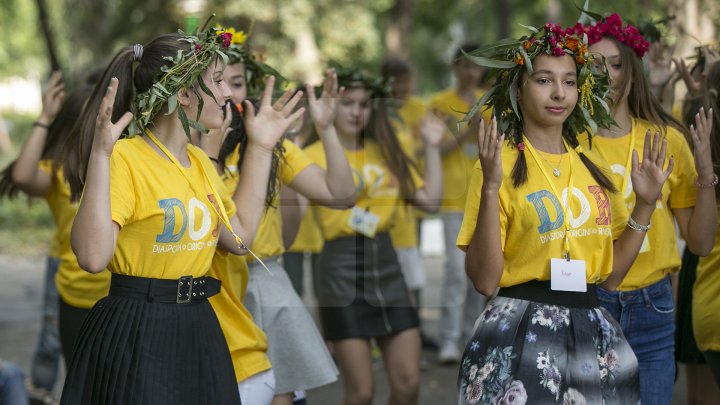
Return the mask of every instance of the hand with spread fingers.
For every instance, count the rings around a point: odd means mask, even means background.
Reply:
[[[478,136],[479,158],[483,173],[483,187],[495,191],[499,190],[503,178],[501,157],[503,144],[505,138],[505,134],[498,134],[497,129],[497,121],[494,116],[490,123],[486,126],[483,119],[479,124]]]
[[[688,91],[689,95],[693,96],[697,96],[703,93],[703,86],[704,78],[701,76],[695,76],[691,73],[686,64],[684,60],[680,59],[673,58],[673,63],[674,63],[679,74],[685,84]]]
[[[43,106],[42,113],[39,122],[48,125],[54,120],[62,106],[65,98],[64,84],[62,82],[62,73],[59,71],[55,71],[51,76],[46,90],[43,96],[42,102]]]
[[[326,70],[326,77],[323,84],[322,92],[319,99],[316,96],[312,86],[308,84],[306,89],[308,96],[308,106],[310,110],[310,114],[320,136],[324,135],[324,131],[328,129],[334,122],[337,105],[344,92],[344,88],[338,88],[338,80],[336,71],[333,69]]]
[[[643,203],[648,206],[654,206],[661,192],[663,186],[672,171],[674,164],[673,156],[669,158],[667,169],[662,171],[666,161],[667,139],[661,139],[659,132],[656,132],[651,143],[651,135],[649,129],[645,136],[643,152],[643,159],[640,163],[637,151],[633,149],[632,156],[632,171],[631,175],[633,190],[636,195],[636,203]]]
[[[244,103],[244,112],[245,126],[250,145],[255,145],[268,151],[272,151],[275,145],[285,133],[290,124],[301,117],[305,111],[303,107],[294,112],[293,111],[298,102],[302,99],[303,93],[300,91],[293,96],[294,90],[288,90],[271,106],[272,91],[275,81],[275,77],[271,76],[267,81],[263,96],[260,102],[260,107],[256,114],[255,109],[251,102],[246,100]]]
[[[439,147],[446,129],[445,117],[438,111],[432,111],[425,115],[420,122],[420,134],[426,146]]]
[[[696,170],[698,174],[698,182],[705,184],[711,183],[714,178],[711,141],[713,121],[713,109],[711,108],[706,112],[703,106],[695,116],[695,124],[690,124],[690,131],[693,144],[693,153],[695,162]]]
[[[122,115],[116,123],[112,123],[113,108],[118,87],[118,79],[113,77],[102,100],[96,120],[94,140],[92,148],[93,152],[97,152],[109,157],[112,153],[115,144],[124,130],[130,123],[133,117],[132,113],[128,112]]]

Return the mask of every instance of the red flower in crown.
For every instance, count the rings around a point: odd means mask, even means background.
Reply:
[[[223,47],[225,48],[229,47],[232,41],[232,33],[228,32],[223,32],[220,36],[223,42]]]
[[[574,32],[583,31],[588,34],[588,44],[591,45],[598,42],[604,37],[613,37],[620,42],[630,47],[635,52],[638,57],[642,58],[649,49],[650,43],[643,38],[637,27],[627,23],[623,28],[623,23],[621,18],[616,12],[611,15],[591,26],[582,27],[582,24],[578,23],[575,26],[568,29]]]

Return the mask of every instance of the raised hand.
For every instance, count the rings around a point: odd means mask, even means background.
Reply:
[[[275,103],[271,105],[272,91],[276,78],[272,76],[267,80],[263,96],[260,102],[260,107],[256,114],[255,109],[251,102],[247,100],[244,102],[245,120],[245,126],[248,136],[249,142],[265,149],[271,151],[290,125],[293,122],[301,117],[304,112],[304,107],[299,109],[293,113],[293,109],[302,98],[303,94],[300,90],[293,96],[293,90],[286,91]]]
[[[706,183],[703,179],[708,179],[707,184],[712,181],[714,173],[713,169],[711,140],[713,121],[713,110],[711,107],[706,113],[703,106],[695,116],[695,124],[690,124],[690,130],[693,143],[693,152],[696,168],[700,183]]]
[[[129,124],[133,117],[132,113],[127,112],[115,123],[111,122],[114,103],[119,82],[117,78],[112,78],[100,106],[96,120],[95,133],[92,149],[101,153],[109,157],[112,153],[115,144],[124,130]]]
[[[439,111],[433,111],[425,115],[420,123],[420,134],[426,146],[431,146],[435,147],[439,146],[443,138],[446,128],[445,117]]]
[[[703,88],[703,79],[694,77],[686,65],[684,60],[680,59],[673,58],[673,61],[679,73],[685,84],[689,94],[692,96],[696,96],[702,94]]]
[[[503,177],[501,156],[503,143],[505,136],[504,134],[498,134],[496,117],[495,119],[494,115],[491,121],[486,127],[483,119],[479,124],[478,135],[479,158],[483,173],[483,188],[487,187],[496,192],[501,186]]]
[[[224,141],[231,130],[230,126],[232,121],[232,110],[231,103],[227,102],[224,107],[225,116],[222,124],[220,128],[210,129],[208,133],[200,136],[200,148],[209,156],[216,159]]]
[[[54,71],[51,76],[46,90],[43,96],[43,107],[40,121],[47,125],[49,125],[54,120],[63,104],[65,96],[64,86],[62,82],[62,73],[59,71]]]
[[[632,151],[632,168],[631,177],[637,203],[643,203],[649,206],[654,206],[661,192],[662,187],[672,171],[674,164],[674,158],[670,157],[667,169],[663,171],[666,159],[667,139],[660,140],[660,133],[657,131],[651,144],[651,139],[650,130],[648,130],[645,136],[642,162],[639,162],[639,158],[636,150]]]
[[[322,92],[319,99],[316,98],[314,90],[311,85],[307,85],[306,89],[308,96],[308,105],[311,117],[321,136],[323,131],[333,124],[334,120],[338,101],[342,96],[344,89],[339,89],[338,86],[337,72],[333,69],[326,70],[326,77],[323,84]]]
[[[672,50],[667,50],[663,45],[656,43],[651,45],[650,51],[650,55],[648,62],[650,68],[649,81],[651,86],[663,90],[671,80],[675,77],[677,73],[673,66],[673,59],[669,56],[666,55],[666,51],[671,54]]]

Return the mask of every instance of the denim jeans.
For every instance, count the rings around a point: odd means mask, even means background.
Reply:
[[[635,353],[639,363],[640,377],[641,404],[671,404],[675,375],[674,341],[675,325],[675,311],[670,280],[669,276],[662,280],[643,289],[610,292],[601,288],[597,288],[599,301],[620,324],[627,340]]]
[[[24,378],[22,369],[13,363],[7,362],[0,360],[0,403],[4,405],[28,405],[28,397],[24,382]]]
[[[41,330],[35,351],[33,355],[31,367],[31,376],[32,382],[35,387],[42,388],[52,392],[57,378],[60,359],[62,353],[58,327],[58,312],[59,298],[55,283],[55,276],[57,272],[59,264],[58,260],[52,257],[48,257],[44,289],[43,306],[42,308],[43,318]]]

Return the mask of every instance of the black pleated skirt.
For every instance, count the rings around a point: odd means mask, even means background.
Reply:
[[[318,301],[320,306],[319,311],[325,338],[329,340],[339,340],[351,338],[368,338],[394,335],[404,330],[420,326],[417,310],[412,306],[409,295],[394,248],[388,234],[384,232],[371,239],[360,235],[340,238],[326,242],[319,260]]]
[[[229,351],[213,309],[207,300],[195,301],[184,304],[150,302],[142,299],[113,295],[112,288],[109,296],[99,301],[86,317],[76,344],[63,391],[61,404],[74,405],[92,405],[131,404],[135,405],[224,404],[241,404]]]

